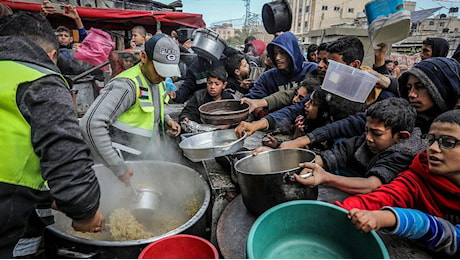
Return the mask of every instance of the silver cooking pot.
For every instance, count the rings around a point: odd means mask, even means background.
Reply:
[[[234,130],[235,129],[228,129],[224,130],[219,130],[201,133],[186,138],[178,144],[182,150],[184,155],[189,159],[194,162],[198,162],[204,160],[210,159],[231,154],[239,150],[243,147],[245,136],[246,138],[246,132],[244,132],[242,137],[238,138]]]
[[[258,216],[268,209],[274,206],[287,201],[299,199],[307,199],[316,200],[318,196],[318,187],[310,188],[297,182],[293,178],[294,173],[299,174],[303,169],[297,165],[302,162],[314,162],[316,156],[314,152],[304,149],[276,149],[263,152],[255,156],[251,155],[245,157],[236,162],[234,166],[236,173],[243,201],[247,209],[252,213]]]
[[[206,221],[205,214],[210,201],[210,193],[209,186],[199,173],[192,169],[182,165],[163,161],[127,161],[128,166],[134,170],[133,183],[137,188],[153,190],[159,194],[159,204],[155,206],[154,213],[149,221],[139,220],[147,232],[152,232],[154,236],[144,239],[121,241],[114,241],[110,235],[110,226],[106,226],[107,231],[95,234],[98,239],[87,239],[77,236],[71,228],[71,220],[60,212],[55,212],[55,219],[56,223],[48,227],[45,234],[46,253],[48,257],[97,258],[137,258],[143,248],[152,242],[171,235],[183,233],[205,237]],[[110,170],[101,165],[95,165],[94,169],[101,188],[101,198],[100,209],[106,218],[106,223],[110,223],[109,218],[111,212],[118,208],[129,208],[132,197],[131,190],[123,185]]]
[[[225,41],[215,32],[211,30],[203,28],[199,28],[201,29],[196,29],[193,33],[193,40],[191,48],[192,48],[194,52],[210,61],[215,61],[219,60],[224,50],[227,45]]]

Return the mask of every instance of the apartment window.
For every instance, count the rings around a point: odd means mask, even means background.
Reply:
[[[325,11],[329,10],[328,9],[328,6],[322,6],[322,10]]]
[[[354,8],[348,8],[348,13],[354,13]]]
[[[305,9],[305,13],[308,13],[310,9],[310,6],[306,6]]]
[[[334,9],[334,11],[338,12],[339,10],[340,12],[340,7],[339,6],[335,6]]]
[[[431,26],[434,25],[434,21],[429,21],[429,25]]]
[[[302,7],[299,7],[299,11],[297,12],[302,13]]]
[[[445,22],[440,22],[439,25],[440,27],[444,27],[445,26]]]
[[[304,23],[304,27],[307,28],[308,28],[308,22],[306,20]]]
[[[300,27],[301,27],[301,22],[298,22],[297,26]]]

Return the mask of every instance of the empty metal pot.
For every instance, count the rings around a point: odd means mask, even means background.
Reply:
[[[318,196],[318,187],[310,188],[295,181],[292,177],[294,173],[300,173],[302,168],[297,165],[302,162],[314,162],[316,156],[314,152],[304,149],[276,149],[260,153],[256,156],[248,156],[236,162],[234,166],[237,176],[244,204],[249,211],[258,216],[268,209],[274,206],[287,201],[302,199],[316,200]]]
[[[227,44],[217,33],[211,30],[203,28],[195,30],[193,34],[194,39],[193,40],[191,48],[192,48],[194,52],[210,61],[215,61],[219,60]]]
[[[279,1],[274,1],[264,4],[262,11],[262,18],[265,29],[269,34],[274,34],[278,32],[285,32],[290,30],[292,21],[292,12],[289,3],[285,0],[277,0]]]

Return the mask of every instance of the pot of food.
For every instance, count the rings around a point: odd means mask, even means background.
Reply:
[[[249,104],[245,103],[242,103],[238,100],[220,100],[209,102],[204,104],[199,107],[200,117],[203,123],[218,125],[228,125],[238,123],[247,119],[249,115]]]
[[[193,40],[191,48],[192,48],[194,52],[203,57],[211,61],[215,61],[219,60],[224,50],[227,45],[225,41],[215,32],[211,30],[203,28],[199,28],[194,31],[193,36]]]
[[[274,206],[287,201],[303,199],[312,200],[316,200],[318,196],[318,187],[310,188],[295,181],[293,177],[294,173],[299,174],[302,169],[298,164],[302,162],[314,162],[316,156],[314,152],[304,149],[277,149],[263,152],[255,156],[251,155],[245,157],[236,162],[234,166],[236,173],[243,201],[246,207],[249,211],[257,216],[261,214],[268,209]],[[305,178],[310,176],[304,176]]]
[[[136,258],[147,245],[162,238],[181,233],[205,237],[206,223],[205,215],[210,201],[210,191],[208,185],[198,172],[185,166],[173,163],[160,161],[127,161],[128,166],[134,170],[132,181],[137,190],[155,192],[155,207],[150,219],[137,219],[131,210],[132,198],[132,190],[119,181],[110,170],[101,165],[93,166],[101,187],[101,198],[100,209],[106,218],[106,226],[104,231],[100,233],[87,233],[75,232],[71,227],[71,220],[60,212],[55,212],[55,223],[46,229],[45,238],[46,255],[50,258],[118,258]]]
[[[278,32],[285,32],[290,30],[292,21],[292,12],[289,4],[287,0],[278,0],[276,1],[272,1],[267,3],[263,5],[262,12],[262,16],[263,24],[266,30],[270,34],[274,34]]]
[[[243,147],[245,136],[246,138],[246,132],[244,132],[242,137],[238,138],[234,130],[235,129],[228,129],[224,130],[219,130],[201,133],[192,136],[185,139],[179,143],[179,147],[182,149],[184,155],[189,159],[194,162],[198,162],[203,160],[212,159],[223,156],[231,154],[239,150]]]

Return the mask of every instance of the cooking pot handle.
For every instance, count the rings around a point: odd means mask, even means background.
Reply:
[[[78,252],[73,251],[68,249],[61,248],[57,250],[57,255],[58,255],[64,258],[73,258],[84,259],[88,259],[92,258],[98,254],[99,253],[89,253],[89,254]]]

